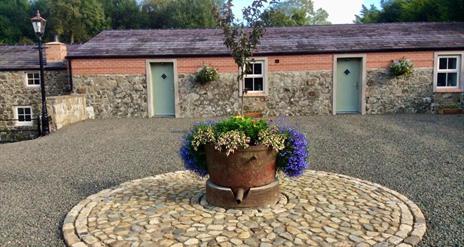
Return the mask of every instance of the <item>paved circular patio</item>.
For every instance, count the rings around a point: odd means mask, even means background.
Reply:
[[[68,246],[233,246],[291,246],[295,245],[326,246],[408,246],[415,245],[420,241],[426,230],[424,216],[416,205],[401,194],[377,184],[341,175],[317,171],[307,171],[303,176],[296,179],[281,178],[281,197],[278,203],[270,208],[256,209],[231,209],[227,210],[209,205],[204,198],[205,181],[188,172],[174,172],[127,182],[117,187],[99,192],[82,201],[69,212],[63,224],[64,237]]]

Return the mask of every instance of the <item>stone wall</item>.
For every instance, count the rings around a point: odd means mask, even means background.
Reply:
[[[0,129],[0,144],[3,143],[15,142],[29,140],[39,137],[39,131],[36,123],[33,124],[35,125],[31,127],[11,128],[7,129],[3,128]]]
[[[55,131],[67,125],[82,121],[88,118],[86,111],[86,99],[84,95],[68,95],[64,96],[59,96],[47,97],[47,107],[50,120],[50,127],[51,131]]]
[[[22,105],[26,106],[29,105],[33,106],[34,110],[40,110],[38,107],[41,101],[40,87],[26,87],[25,76],[25,71],[7,71],[5,72],[0,72],[0,119],[10,119],[14,117],[13,107]],[[54,96],[66,94],[66,88],[68,88],[68,79],[66,70],[55,70],[53,71],[46,71],[45,76],[46,92],[47,96]]]
[[[332,98],[333,84],[331,71],[314,71],[310,72],[270,72],[267,79],[268,87],[268,95],[255,97],[244,97],[244,112],[260,111],[266,116],[300,116],[320,114],[332,114]],[[403,76],[395,77],[391,75],[387,69],[371,69],[367,71],[366,104],[366,114],[402,113],[419,113],[430,112],[432,104],[440,98],[445,98],[445,94],[433,94],[433,69],[416,69],[410,77]],[[92,108],[97,118],[132,117],[148,117],[147,86],[145,75],[74,75],[75,93],[86,95],[87,106]],[[240,99],[237,94],[236,73],[221,73],[218,81],[207,83],[203,85],[194,82],[193,73],[179,73],[178,82],[179,117],[204,117],[225,116],[235,114],[240,111]],[[455,100],[456,96],[448,96]]]
[[[73,77],[74,92],[78,94],[82,94],[86,96],[87,105],[94,108],[93,109],[96,118],[130,117],[148,117],[147,94],[147,87],[145,75],[112,75],[77,75]]]
[[[319,72],[288,72],[272,73],[269,77],[268,81],[270,86],[269,91],[269,98],[267,102],[267,110],[264,114],[271,116],[283,115],[290,116],[299,116],[321,114],[325,115],[332,113],[332,73],[329,71],[323,71]]]
[[[245,97],[244,101],[245,111],[259,111],[268,116],[284,115],[293,116],[316,114],[330,114],[332,108],[331,104],[332,76],[331,72],[281,72],[277,73],[270,73],[268,77],[269,95],[257,97]],[[92,107],[96,118],[129,117],[147,117],[148,113],[146,80],[144,75],[78,75],[73,78],[75,93],[86,95],[87,106]],[[225,116],[239,112],[240,100],[237,94],[238,85],[235,80],[236,75],[232,73],[221,73],[220,80],[202,85],[194,82],[192,74],[178,74],[179,110],[178,117],[202,117]]]
[[[40,87],[26,87],[25,76],[25,71],[0,71],[0,138],[2,142],[29,139],[37,136],[37,128],[35,122],[33,127],[16,127],[14,119],[14,106],[31,106],[33,111],[33,117],[36,118],[40,112],[41,96]],[[66,88],[69,88],[68,79],[66,70],[53,70],[49,71],[45,71],[45,80],[47,96],[53,96],[66,94]]]
[[[280,115],[295,116],[318,114],[330,114],[332,110],[332,72],[277,72],[268,74],[267,81],[270,93],[266,96],[250,97],[245,97],[244,102],[244,109],[246,112],[255,111],[259,111],[268,116],[276,116]],[[227,73],[222,73],[218,81],[206,83],[205,85],[195,83],[191,74],[183,74],[179,75],[179,96],[180,112],[179,116],[184,117],[202,117],[223,116],[233,114],[239,112],[240,102],[237,91],[238,86],[235,80],[237,74]]]
[[[218,81],[208,82],[203,85],[195,82],[191,74],[178,74],[178,81],[179,103],[180,114],[177,114],[181,117],[201,117],[222,116],[237,113],[240,109],[238,94],[238,86],[235,81],[236,75],[228,73],[222,73]]]
[[[430,111],[433,98],[433,69],[415,69],[414,73],[410,76],[403,76],[395,77],[390,74],[388,70],[384,69],[377,69],[375,70],[368,70],[367,75],[366,104],[366,114],[373,114],[398,113],[422,113]]]
[[[463,101],[462,103],[464,93],[435,93],[433,98],[433,102],[435,106],[439,107],[440,106],[444,106],[451,105],[460,104],[464,103]]]

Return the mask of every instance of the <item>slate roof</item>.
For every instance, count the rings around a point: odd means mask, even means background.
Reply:
[[[38,51],[35,46],[31,45],[19,45],[15,46],[5,45],[0,45],[0,70],[34,70],[39,69],[39,58]],[[45,66],[46,69],[65,69],[66,67],[65,62],[54,62],[52,63],[47,63]],[[69,52],[77,49],[79,45],[68,45],[67,47]]]
[[[350,24],[275,28],[268,28],[257,51],[257,55],[284,54],[338,53],[353,52],[421,50],[435,50],[464,49],[464,22],[459,23],[401,23],[379,24]],[[104,31],[77,49],[69,53],[69,57],[141,57],[145,56],[154,57],[207,56],[229,55],[228,51],[223,44],[222,32],[217,29],[166,29],[164,30],[116,30]]]

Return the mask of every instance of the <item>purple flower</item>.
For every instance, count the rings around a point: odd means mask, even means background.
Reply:
[[[185,135],[184,135],[181,147],[179,153],[183,161],[184,165],[186,169],[194,172],[200,176],[206,176],[207,174],[206,157],[204,147],[200,147],[196,152],[191,145],[192,137],[197,129],[201,126],[210,126],[215,124],[215,122],[210,120],[205,122],[199,122],[194,124],[192,129]]]
[[[304,170],[308,168],[309,166],[308,158],[309,156],[308,148],[309,144],[307,139],[306,139],[305,135],[291,128],[287,127],[281,127],[280,130],[283,133],[287,134],[287,139],[285,145],[285,149],[279,152],[277,160],[278,169],[282,170],[287,176],[292,177],[299,176],[303,174]]]

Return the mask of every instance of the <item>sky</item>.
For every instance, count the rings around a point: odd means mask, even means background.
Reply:
[[[313,0],[316,9],[321,8],[325,9],[329,15],[328,19],[331,23],[336,24],[353,23],[356,14],[359,14],[363,4],[369,6],[373,4],[380,7],[380,0]],[[244,6],[251,4],[252,0],[234,0],[234,11],[237,16],[241,16],[239,14]]]

